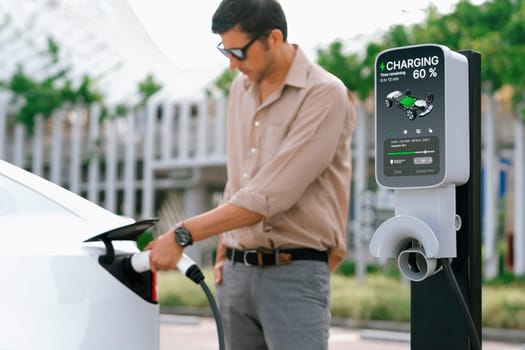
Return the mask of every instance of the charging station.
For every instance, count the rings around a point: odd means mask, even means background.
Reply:
[[[396,259],[401,273],[411,281],[411,349],[480,349],[479,338],[481,327],[481,308],[480,188],[480,55],[470,51],[458,53],[442,45],[426,44],[389,49],[382,52],[376,57],[375,104],[375,174],[378,185],[394,190],[395,202],[395,215],[384,222],[378,227],[370,242],[370,253],[379,258]],[[458,301],[464,305],[458,308]]]

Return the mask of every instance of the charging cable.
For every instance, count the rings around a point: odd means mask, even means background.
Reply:
[[[440,259],[442,265],[445,273],[460,303],[465,315],[467,319],[468,327],[471,338],[475,350],[481,350],[481,345],[478,333],[477,331],[468,306],[462,293],[458,283],[453,272],[450,259]]]
[[[182,272],[184,275],[197,284],[201,286],[210,304],[216,323],[220,350],[224,350],[225,348],[224,334],[221,316],[214,298],[213,295],[207,285],[204,281],[205,277],[201,270],[195,262],[186,255],[184,253],[177,264],[178,270]],[[130,264],[135,272],[140,273],[151,270],[149,260],[150,251],[147,251],[135,254],[130,257]]]

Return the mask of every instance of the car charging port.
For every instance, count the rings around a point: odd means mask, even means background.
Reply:
[[[156,282],[156,277],[155,273],[148,270],[138,272],[132,268],[130,264],[132,253],[120,254],[116,252],[113,243],[115,241],[137,241],[138,237],[147,229],[158,221],[155,219],[148,219],[135,222],[129,225],[117,228],[90,238],[84,242],[91,242],[102,241],[106,249],[106,254],[99,256],[99,264],[118,280],[142,298],[151,303],[157,303]]]
[[[154,272],[149,271],[137,272],[131,267],[130,262],[131,255],[116,255],[109,259],[107,255],[99,257],[99,262],[101,266],[122,283],[135,293],[145,300],[151,303],[157,303],[156,282],[156,276]]]

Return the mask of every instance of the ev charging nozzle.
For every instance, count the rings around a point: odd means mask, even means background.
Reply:
[[[150,270],[150,264],[149,259],[150,251],[146,251],[146,252],[137,253],[131,256],[130,259],[130,263],[133,270],[138,273],[142,273]]]
[[[200,269],[194,261],[183,253],[177,265],[177,269],[197,284],[201,282],[204,278],[204,277]],[[130,264],[132,268],[135,272],[140,273],[150,270],[150,263],[149,259],[150,251],[144,251],[146,252],[136,253],[130,257]]]

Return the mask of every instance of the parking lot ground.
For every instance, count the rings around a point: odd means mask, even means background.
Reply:
[[[161,315],[160,336],[160,350],[218,350],[218,344],[215,321],[212,318],[191,316],[165,315]],[[329,350],[410,350],[409,337],[409,333],[397,332],[388,332],[375,330],[359,329],[354,329],[339,327],[332,327],[329,342]],[[483,341],[483,350],[525,350],[524,345],[520,344],[512,343],[488,341]]]

